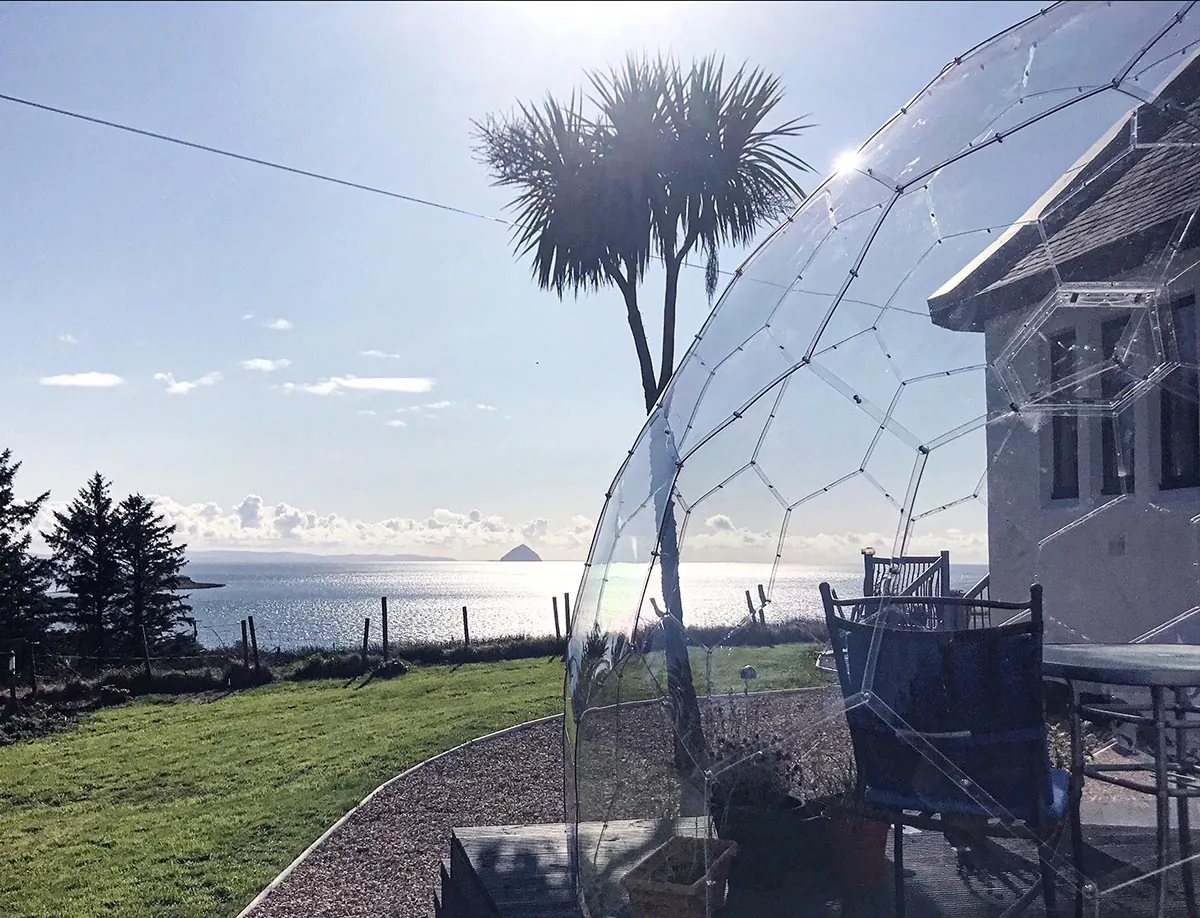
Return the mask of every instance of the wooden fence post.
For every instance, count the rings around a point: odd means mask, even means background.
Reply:
[[[241,619],[242,648],[243,664],[245,670],[248,672],[250,667],[249,658],[249,649],[248,628],[246,619]]]
[[[17,678],[17,674],[16,655],[15,650],[10,650],[9,660],[8,663],[10,688],[9,707],[10,711],[15,710],[16,706]]]
[[[252,615],[249,615],[247,619],[249,628],[254,668],[256,676],[261,675],[260,661],[254,620]]]
[[[365,616],[364,623],[364,627],[362,647],[361,667],[363,672],[366,672],[367,668],[368,644],[369,640],[370,618]]]
[[[759,614],[759,621],[761,625],[765,626],[765,606],[769,602],[762,584],[758,584],[757,588],[760,601]]]
[[[464,644],[466,647],[470,647],[470,637],[467,606],[462,606],[462,614],[464,638]]]
[[[381,617],[382,639],[382,647],[383,661],[387,663],[389,652],[388,615],[387,602],[387,596],[381,597]]]
[[[571,624],[570,593],[563,593],[564,603],[563,611],[567,637],[570,638]]]
[[[552,603],[553,617],[556,640],[561,640],[561,631],[557,596],[552,596]]]

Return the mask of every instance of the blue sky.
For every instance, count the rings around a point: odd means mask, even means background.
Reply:
[[[619,296],[609,291],[565,303],[535,289],[499,224],[364,193],[0,103],[0,275],[4,322],[0,342],[0,439],[25,463],[19,486],[64,501],[97,468],[113,479],[116,491],[155,494],[195,546],[410,551],[490,558],[524,538],[549,557],[582,558],[609,482],[643,421],[636,367]],[[471,155],[470,120],[546,92],[568,93],[586,68],[602,66],[630,50],[671,51],[683,59],[716,51],[732,61],[748,60],[781,76],[788,94],[780,118],[809,114],[816,125],[794,148],[823,174],[841,151],[857,145],[955,55],[1038,8],[1036,3],[815,3],[107,4],[0,4],[0,91],[495,216],[507,201]],[[681,293],[680,347],[686,346],[707,313],[700,272],[692,272]],[[51,385],[86,373],[119,376],[115,386]],[[736,266],[743,253],[725,252],[723,266]]]

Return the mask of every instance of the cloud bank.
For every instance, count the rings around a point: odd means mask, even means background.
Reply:
[[[544,558],[578,560],[585,556],[592,535],[593,521],[580,515],[555,526],[541,516],[525,521],[512,521],[477,510],[462,513],[440,507],[424,518],[394,517],[376,520],[355,519],[334,514],[320,514],[283,502],[268,503],[261,495],[251,494],[229,507],[214,502],[185,504],[164,496],[153,496],[157,509],[178,527],[179,536],[192,550],[231,549],[310,551],[317,553],[408,553],[447,556],[465,560],[493,560],[521,542],[531,544]],[[52,525],[52,511],[60,506],[44,508],[40,528],[47,529]]]
[[[855,532],[786,533],[781,547],[779,529],[758,529],[738,524],[727,514],[717,514],[706,517],[699,515],[688,520],[681,552],[684,560],[701,561],[735,561],[772,562],[782,546],[782,560],[786,563],[823,565],[832,564],[852,564],[858,561],[862,547],[873,546],[884,556],[890,552],[895,536],[894,532],[863,531]],[[987,563],[987,538],[985,533],[952,528],[937,529],[918,528],[908,541],[907,553],[918,555],[934,555],[943,550],[950,550],[957,563]]]

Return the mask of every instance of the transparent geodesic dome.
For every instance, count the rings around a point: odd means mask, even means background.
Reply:
[[[1185,914],[1189,829],[1179,830],[1178,802],[1093,778],[1093,765],[1129,765],[1120,781],[1157,780],[1156,762],[1177,788],[1191,787],[1192,734],[1167,729],[1160,743],[1151,721],[1188,722],[1193,693],[1072,679],[1042,686],[1048,763],[1071,770],[1070,697],[1141,711],[1127,723],[1088,713],[1081,721],[1080,861],[1074,857],[1069,813],[1044,785],[1025,814],[1007,789],[964,771],[950,746],[974,741],[953,716],[994,673],[958,672],[955,695],[930,676],[936,662],[895,649],[931,630],[943,665],[973,632],[1029,622],[1033,613],[971,605],[989,600],[1030,603],[1032,583],[1042,586],[1045,657],[1059,644],[1142,646],[1141,673],[1185,667],[1200,633],[1200,430],[1195,290],[1200,284],[1200,11],[1181,3],[1060,3],[959,57],[824,181],[739,269],[679,367],[609,491],[572,619],[567,678],[567,799],[576,891],[590,916],[636,914],[624,875],[672,837],[722,838],[732,775],[765,801],[784,786],[793,803],[846,802],[861,794],[864,746],[850,730],[868,714],[908,745],[911,781],[956,786],[992,833],[989,861],[961,831],[906,830],[903,878],[910,912],[923,915],[1045,914],[1043,873],[1053,879],[1061,914]],[[862,888],[829,863],[832,836],[801,837],[778,831],[773,851],[796,868],[780,887],[740,881],[736,857],[725,914],[892,914],[892,882]],[[871,632],[848,683],[838,679],[819,583],[840,597],[884,597],[841,610]],[[1059,806],[1029,845],[1021,830],[1039,806]],[[705,867],[718,866],[720,847],[700,845]],[[925,698],[945,709],[917,714]]]

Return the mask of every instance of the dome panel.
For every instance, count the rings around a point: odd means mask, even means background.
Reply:
[[[1200,196],[1200,17],[1190,5],[1060,3],[957,59],[821,184],[741,267],[688,351],[610,491],[572,621],[567,687],[568,792],[580,900],[590,916],[629,915],[630,901],[609,856],[636,825],[654,844],[679,834],[736,836],[736,780],[766,780],[759,823],[772,825],[788,795],[841,814],[848,801],[910,813],[938,804],[971,817],[946,831],[905,834],[902,885],[930,918],[1044,909],[1043,898],[1056,888],[1059,914],[1079,896],[1091,918],[1145,914],[1152,883],[1103,882],[1076,869],[1068,847],[1022,838],[1043,760],[1069,753],[1069,711],[1042,678],[1070,645],[1138,663],[1148,679],[1200,646]],[[1186,852],[1157,848],[1155,800],[1131,797],[1119,821],[1107,807],[1104,767],[1136,761],[1100,750],[1082,787],[1079,845],[1124,863],[1124,878],[1164,879],[1164,913],[1181,913]],[[789,848],[781,834],[775,846],[791,855],[785,899],[862,912],[864,893],[840,880],[834,843]],[[1103,745],[1155,760],[1145,732],[1098,720],[1085,726]],[[728,915],[749,914],[763,895],[743,855],[730,878]],[[984,847],[973,833],[986,823],[1007,859],[981,898]],[[1200,740],[1170,738],[1168,774],[1200,761]],[[1123,684],[1110,691],[1116,702],[1148,710],[1149,690]],[[890,914],[890,883],[866,913]]]

